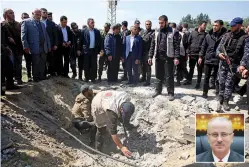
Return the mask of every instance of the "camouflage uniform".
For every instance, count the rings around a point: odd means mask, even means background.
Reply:
[[[225,34],[220,43],[217,49],[217,57],[221,52],[221,47],[223,44],[225,48],[232,65],[232,67],[233,73],[236,73],[236,70],[239,65],[243,55],[244,45],[245,34],[243,30],[238,33],[233,33],[229,32]],[[223,101],[227,104],[229,100],[232,95],[234,82],[233,79],[233,75],[230,71],[228,65],[226,61],[220,61],[219,68],[219,100],[222,105]]]

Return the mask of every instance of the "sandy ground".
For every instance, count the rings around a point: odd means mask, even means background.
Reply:
[[[25,167],[52,167],[57,166],[88,167],[119,167],[128,166],[109,159],[88,153],[85,153],[86,149],[42,116],[38,111],[42,112],[57,122],[60,126],[65,128],[76,136],[85,143],[88,143],[88,134],[81,134],[72,127],[70,123],[71,117],[71,109],[74,103],[74,91],[76,87],[85,83],[76,80],[57,77],[37,83],[25,83],[20,90],[8,92],[6,97],[2,98],[1,105],[2,143],[7,143],[12,142],[12,148],[15,148],[13,156],[9,157],[7,161],[1,160],[2,166]],[[183,132],[183,127],[188,124],[188,117],[192,116],[199,111],[199,107],[194,104],[197,100],[196,97],[202,96],[202,91],[193,89],[195,83],[191,86],[181,86],[175,88],[176,97],[175,101],[169,103],[165,87],[162,94],[154,99],[150,97],[154,91],[154,84],[148,87],[139,86],[135,88],[127,87],[122,83],[114,85],[119,90],[124,90],[130,94],[136,107],[136,111],[132,118],[132,123],[138,128],[128,133],[128,148],[135,154],[134,159],[128,159],[121,155],[108,137],[105,146],[105,152],[119,159],[125,160],[137,165],[145,167],[157,167],[162,166],[167,167],[194,166],[206,166],[199,164],[194,164],[195,156],[195,148],[194,143],[185,145],[178,142],[177,139],[182,138]],[[240,111],[231,110],[231,112],[242,113],[247,113],[244,97],[237,102],[230,101],[233,107],[240,106]],[[97,89],[110,88],[106,81],[93,85]],[[186,96],[191,96],[195,98],[192,104],[187,104],[181,99]],[[209,106],[214,99],[214,93],[211,89],[207,103]],[[125,139],[123,130],[119,126],[119,134],[123,141]],[[224,165],[214,165],[222,167],[236,166],[235,165]],[[189,155],[187,159],[180,158],[185,154]],[[154,82],[154,69],[153,74],[152,82]],[[249,166],[249,164],[240,165],[239,166]],[[248,131],[249,125],[245,124]],[[107,78],[104,71],[104,78]]]

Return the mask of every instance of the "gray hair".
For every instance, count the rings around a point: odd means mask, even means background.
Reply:
[[[209,120],[207,128],[207,132],[208,130],[213,123],[218,122],[223,122],[228,124],[231,128],[233,130],[232,126],[232,122],[228,119],[224,117],[214,117],[216,118],[211,118],[213,119]]]
[[[5,8],[3,11],[3,16],[5,20],[6,18],[6,16],[7,12],[12,11],[14,11],[10,8]]]

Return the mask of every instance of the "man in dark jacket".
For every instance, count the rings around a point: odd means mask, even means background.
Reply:
[[[77,58],[78,57],[78,62],[79,74],[79,79],[82,80],[83,63],[83,59],[81,58],[84,56],[80,55],[79,57],[77,55],[77,42],[80,37],[81,33],[81,32],[78,27],[78,25],[74,22],[71,23],[72,39],[71,51],[70,58],[70,66],[72,70],[73,74],[72,78],[75,79],[77,77],[76,64],[76,60]]]
[[[107,58],[105,53],[101,53],[99,59],[99,63],[98,76],[98,80],[100,83],[102,74],[104,67],[104,66],[106,63]],[[110,29],[111,24],[109,23],[105,23],[104,28],[104,30],[102,34],[101,32],[102,41],[102,45],[105,45],[104,44],[105,38],[107,35]],[[103,46],[101,46],[103,47],[105,46]]]
[[[156,31],[155,36],[152,40],[152,41],[149,53],[149,59],[148,61],[149,65],[152,65],[152,60],[155,54],[155,67],[157,82],[156,86],[156,90],[152,97],[155,97],[161,94],[162,90],[162,85],[165,80],[165,72],[166,74],[166,78],[167,88],[169,96],[169,100],[172,101],[174,100],[174,65],[178,65],[179,63],[178,57],[180,56],[180,46],[179,33],[173,33],[173,32],[172,28],[168,26],[168,17],[164,15],[163,15],[159,17],[159,23],[160,29],[158,33]]]
[[[14,12],[12,9],[5,9],[4,12],[4,19],[5,19],[4,23],[7,29],[9,41],[9,46],[12,51],[12,55],[14,56],[14,65],[15,81],[16,79],[18,84],[22,84],[23,83],[22,78],[22,64],[23,48],[21,40],[21,26],[19,22],[15,21],[15,17]]]
[[[123,21],[122,24],[122,30],[121,37],[122,35],[123,45],[125,42],[126,36],[130,35],[131,33],[129,29],[128,31],[128,23],[127,21]],[[122,65],[124,73],[122,77],[121,76],[121,81],[125,81],[128,80],[127,73],[126,65],[125,62],[122,62]]]
[[[197,89],[201,88],[200,87],[201,80],[202,76],[202,72],[204,63],[203,64],[203,61],[201,65],[197,64],[200,50],[201,48],[202,43],[207,33],[205,31],[207,23],[207,22],[204,21],[199,24],[199,27],[197,31],[192,31],[189,37],[188,42],[188,49],[187,53],[189,58],[189,68],[190,68],[187,81],[186,79],[183,85],[188,85],[192,84],[192,80],[196,63],[197,65],[198,75],[197,79],[197,83],[195,87]]]
[[[212,70],[214,70],[214,72],[216,75],[217,76],[219,66],[219,59],[216,55],[216,50],[223,36],[226,32],[226,28],[222,28],[223,22],[222,20],[216,20],[213,25],[213,29],[207,34],[202,44],[200,53],[199,54],[199,58],[198,63],[200,66],[203,62],[204,60],[205,68],[205,76],[203,90],[203,97],[206,98],[208,97],[209,84],[209,80],[211,75]]]
[[[230,109],[228,102],[232,95],[234,83],[234,75],[237,71],[237,67],[238,67],[243,56],[246,35],[244,31],[240,29],[243,23],[243,19],[239,17],[237,17],[232,20],[230,24],[231,28],[231,32],[226,33],[223,37],[217,49],[216,55],[219,56],[220,60],[219,71],[219,101],[218,105],[217,110],[221,111],[221,106],[222,104],[225,111],[229,111]],[[222,51],[222,47],[223,45],[227,53],[227,60],[226,58],[223,49]]]
[[[57,29],[55,23],[52,21],[48,20],[47,9],[43,8],[40,9],[42,13],[42,18],[41,23],[42,21],[45,25],[48,35],[50,39],[51,47],[52,47],[50,52],[48,53],[47,60],[47,67],[46,69],[47,73],[51,75],[51,76],[55,76],[55,51],[57,50],[58,46],[58,40]]]
[[[108,83],[117,82],[118,80],[118,75],[120,62],[123,50],[123,42],[120,33],[121,24],[117,24],[112,27],[112,29],[113,33],[108,33],[105,39],[104,45],[105,53],[107,57],[107,67],[108,65],[107,75]]]
[[[145,82],[144,85],[145,86],[146,86],[150,85],[151,75],[151,65],[148,64],[148,56],[150,48],[151,42],[154,36],[155,30],[153,30],[151,29],[152,25],[152,22],[149,20],[148,19],[145,23],[146,30],[143,34],[142,36],[143,42],[142,50],[143,50],[141,63],[142,73],[142,77],[140,81],[141,82]]]

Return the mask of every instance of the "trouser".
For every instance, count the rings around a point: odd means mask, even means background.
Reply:
[[[13,48],[12,52],[14,55],[14,68],[15,80],[22,80],[22,59],[23,55],[21,54],[16,53]]]
[[[120,63],[120,56],[115,56],[114,58],[113,56],[111,61],[107,61],[107,68],[108,66],[107,72],[107,76],[108,82],[117,82],[118,80],[118,75]]]
[[[127,70],[126,63],[124,61],[122,64],[124,75],[123,75],[126,79],[127,77]]]
[[[176,72],[177,78],[176,76],[177,80],[177,81],[181,81],[183,78],[187,78],[188,74],[188,72],[186,66],[186,56],[180,56],[179,59],[179,63],[176,67]]]
[[[71,54],[70,59],[70,67],[73,73],[73,75],[77,75],[76,68],[76,56],[74,55],[72,56]]]
[[[218,65],[206,64],[205,65],[204,71],[205,75],[204,82],[203,91],[204,93],[208,93],[209,87],[209,82],[211,75],[212,71],[217,74],[219,67]],[[216,80],[216,76],[214,79]]]
[[[156,86],[156,91],[157,93],[161,93],[162,91],[162,85],[165,79],[166,79],[166,86],[167,88],[168,94],[174,95],[174,58],[166,57],[166,59],[164,60],[157,58],[156,57],[155,68],[157,81]],[[166,75],[166,78],[165,77]]]
[[[98,76],[101,77],[102,75],[103,69],[106,62],[106,56],[104,55],[102,56],[99,57],[98,65],[99,63]]]
[[[244,82],[244,85],[241,87],[240,87],[239,91],[238,89],[239,94],[243,96],[245,93],[246,95],[247,90],[247,86],[248,82],[247,80],[245,84]]]
[[[203,69],[204,63],[204,62],[203,60],[200,66],[197,62],[198,62],[198,57],[196,56],[192,56],[191,58],[190,56],[189,62],[189,66],[190,70],[189,68],[188,79],[191,83],[192,81],[192,77],[193,79],[194,70],[197,63],[197,69],[198,73],[197,80],[197,84],[200,84],[201,82]]]
[[[69,46],[68,48],[62,47],[60,47],[56,55],[56,71],[58,75],[62,75],[67,76],[69,72],[69,62],[70,50]],[[63,61],[64,58],[64,63]]]
[[[79,79],[82,79],[82,75],[84,62],[84,56],[82,55],[78,57],[78,65],[79,75]]]
[[[31,67],[32,63],[32,58],[31,54],[28,54],[24,53],[24,56],[26,64],[27,74],[28,78],[31,78],[31,69],[32,65]]]
[[[10,59],[8,55],[3,55],[2,53],[1,58],[1,91],[4,84],[5,84],[7,89],[12,87],[14,86],[13,75],[13,64]]]
[[[90,80],[90,78],[93,82],[97,77],[97,54],[95,50],[93,49],[89,49],[88,54],[84,55],[84,70],[85,78],[86,80]]]
[[[225,100],[225,101],[229,101],[230,97],[232,96],[233,88],[234,83],[232,74],[229,69],[228,65],[226,63],[225,65],[220,63],[219,68],[219,96]]]
[[[32,66],[33,78],[36,80],[41,79],[45,79],[45,72],[46,66],[47,54],[43,52],[44,53],[38,54],[34,54],[30,55],[32,56]]]
[[[56,75],[55,74],[55,57],[56,55],[54,50],[52,50],[48,53],[47,60],[47,73],[51,75],[52,76]]]
[[[247,99],[248,111],[248,115],[249,113],[249,78],[248,76],[247,83]]]
[[[148,64],[148,54],[146,55],[144,55],[142,59],[141,65],[142,69],[142,78],[146,79],[146,82],[149,83],[150,83],[151,77],[151,65]]]
[[[135,64],[136,59],[133,58],[130,52],[129,54],[125,61],[128,75],[128,79],[129,83],[137,84],[138,83],[139,73],[138,74],[139,65],[137,64]]]

